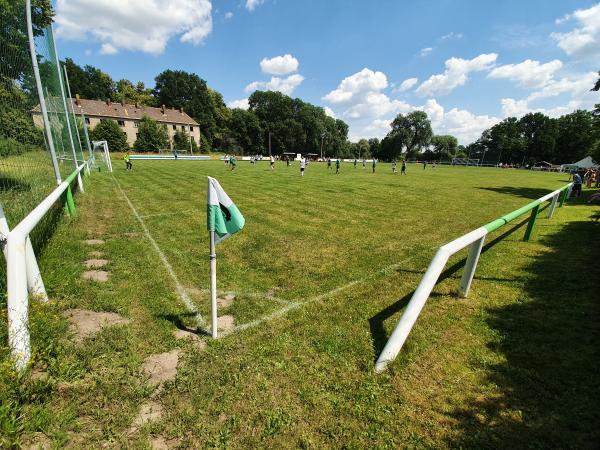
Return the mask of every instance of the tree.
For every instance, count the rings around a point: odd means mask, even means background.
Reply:
[[[198,147],[194,139],[190,137],[190,136],[185,129],[178,129],[175,133],[173,137],[173,148],[179,150],[190,150],[193,152],[198,152]]]
[[[162,149],[169,147],[169,140],[166,128],[164,124],[161,124],[147,116],[144,116],[139,123],[138,133],[137,138],[134,144],[134,149],[138,152],[157,152]]]
[[[368,156],[371,148],[370,144],[368,140],[363,138],[364,139],[360,139],[356,145],[355,155],[354,156],[363,158]]]
[[[87,99],[102,100],[116,100],[116,91],[115,84],[110,75],[95,67],[87,65],[83,68],[79,67],[72,59],[68,58],[63,62],[67,70],[72,96],[78,94]]]
[[[482,158],[485,153],[485,163],[513,162],[521,164],[524,154],[525,145],[519,120],[514,117],[509,117],[483,132],[481,138],[477,141],[482,154],[477,156]]]
[[[242,154],[258,154],[262,152],[264,148],[264,141],[263,130],[257,116],[253,113],[242,109],[237,108],[231,110],[231,116],[228,123],[229,137],[233,141],[230,141],[232,145],[237,145]]]
[[[458,141],[456,137],[449,135],[436,135],[431,138],[431,142],[435,159],[448,159],[456,156],[457,151],[458,147]]]
[[[218,139],[219,127],[218,122],[225,121],[225,118],[221,119],[218,110],[224,107],[221,96],[208,88],[206,82],[197,75],[183,71],[165,70],[155,78],[155,86],[152,93],[156,99],[157,104],[182,109],[202,126],[203,134],[211,148],[214,140]],[[222,129],[225,124],[221,123]]]
[[[2,55],[2,61],[0,65],[0,78],[11,80],[22,80],[26,70],[31,67],[31,57],[29,51],[29,44],[24,1],[0,0],[0,22],[2,30],[0,34],[0,55]],[[52,8],[51,0],[32,0],[32,25],[34,36],[41,36],[45,28],[52,23],[54,12]]]
[[[144,105],[154,105],[154,98],[152,95],[152,90],[146,88],[143,82],[139,82],[135,85],[130,81],[126,79],[120,79],[115,86],[115,93],[113,97],[114,100],[121,103]]]
[[[110,151],[113,152],[127,151],[129,147],[125,133],[121,129],[115,120],[103,120],[90,131],[90,140],[100,141],[102,140],[106,140]]]
[[[577,161],[589,154],[598,137],[593,115],[590,111],[578,110],[570,114],[564,115],[558,119],[558,136],[556,142],[556,162],[565,163],[569,163]]]
[[[595,91],[599,91],[600,89],[600,71],[598,71],[599,78],[598,79],[595,84],[595,86],[590,90]]]
[[[425,111],[414,111],[406,115],[398,114],[391,124],[392,129],[386,136],[381,143],[381,157],[388,160],[394,159],[398,158],[405,149],[408,156],[413,156],[416,152],[420,151],[429,144],[433,134],[430,122]]]
[[[540,161],[559,162],[556,157],[555,151],[556,141],[558,133],[557,122],[541,113],[528,113],[520,119],[519,126],[523,140],[518,145],[522,147],[517,149],[508,161],[521,163],[521,157],[519,153],[523,153],[523,160],[528,158],[530,162]]]

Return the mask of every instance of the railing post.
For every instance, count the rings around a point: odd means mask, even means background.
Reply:
[[[553,197],[548,213],[547,218],[552,218],[558,201],[558,199],[561,193],[559,192],[553,196]]]
[[[530,238],[533,231],[536,219],[539,211],[540,205],[537,205],[532,209],[530,217],[525,234],[523,240],[528,242]]]
[[[69,216],[73,217],[76,215],[76,211],[72,192],[70,185],[69,185],[66,191],[66,205]]]
[[[485,235],[479,239],[471,244],[469,254],[465,266],[462,277],[460,282],[459,293],[465,299],[468,295],[482,249],[485,238]]]
[[[559,207],[563,207],[564,204],[568,197],[570,192],[570,188],[568,188],[563,191],[563,195],[561,197],[560,203]]]

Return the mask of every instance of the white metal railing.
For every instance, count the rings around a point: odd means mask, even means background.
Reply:
[[[28,313],[28,292],[46,302],[48,298],[29,237],[30,233],[56,202],[66,193],[67,197],[67,207],[70,213],[74,214],[74,209],[70,185],[87,165],[89,162],[84,162],[64,181],[57,187],[12,230],[8,232],[8,224],[0,224],[6,234],[5,256],[7,263],[7,297],[8,331],[9,345],[17,370],[22,371],[27,365],[31,356]]]
[[[466,234],[440,247],[432,260],[393,332],[376,362],[375,371],[380,372],[386,369],[387,365],[396,358],[407,338],[450,257],[459,251],[471,245],[470,251],[465,264],[465,268],[460,283],[459,294],[467,298],[486,235],[531,210],[531,215],[525,235],[524,240],[529,240],[541,205],[545,201],[552,200],[548,213],[548,218],[552,217],[562,192],[563,197],[560,202],[561,207],[570,193],[572,183],[565,186],[542,197],[500,218]]]

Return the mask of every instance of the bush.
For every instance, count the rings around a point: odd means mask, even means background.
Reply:
[[[134,149],[138,152],[157,152],[161,149],[169,148],[169,141],[167,131],[165,126],[147,116],[144,116],[139,123],[138,134],[136,141],[134,144]]]
[[[0,138],[0,157],[15,156],[20,155],[27,152],[35,150],[41,150],[42,147],[29,144],[25,144],[11,138],[5,139]]]
[[[94,127],[90,133],[90,139],[94,141],[100,141],[104,140],[108,142],[109,151],[116,152],[127,151],[129,148],[125,134],[115,120],[104,120]]]

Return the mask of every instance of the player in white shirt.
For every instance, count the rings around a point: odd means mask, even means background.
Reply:
[[[301,157],[300,164],[300,171],[302,178],[304,175],[304,173],[306,165],[306,161],[305,157]]]

